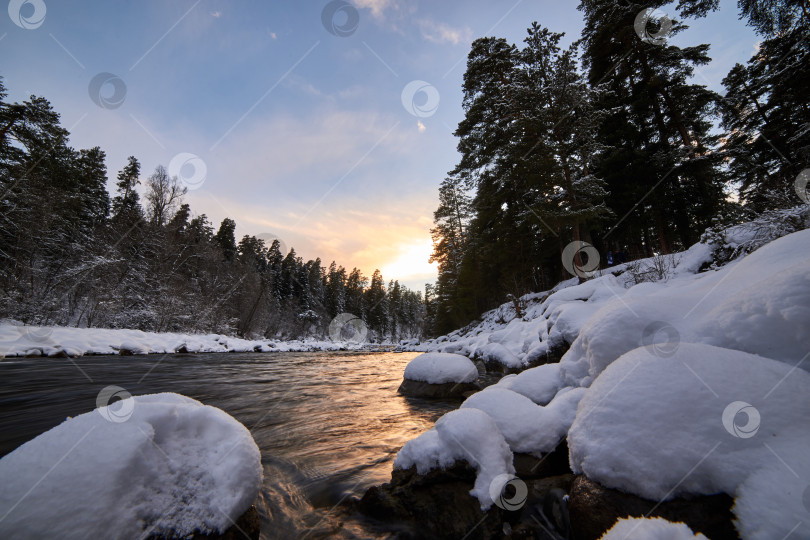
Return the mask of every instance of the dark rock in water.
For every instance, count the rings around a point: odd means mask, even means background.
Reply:
[[[555,450],[539,458],[529,454],[519,453],[514,454],[513,461],[516,471],[516,475],[523,480],[534,478],[541,478],[562,475],[571,473],[569,462],[569,453],[567,443],[567,439],[563,438],[557,446]]]
[[[120,348],[118,351],[118,355],[125,356],[132,356],[135,354],[132,350],[124,348]]]
[[[433,384],[420,381],[415,381],[408,379],[404,379],[397,391],[403,395],[413,397],[440,399],[461,399],[465,398],[465,394],[470,395],[469,393],[477,391],[481,389],[480,385],[476,382],[470,383],[453,383]]]
[[[250,540],[258,540],[260,536],[260,518],[257,509],[252,505],[232,526],[222,533],[202,533],[198,532],[191,536],[177,536],[151,535],[145,540],[178,540],[182,538],[185,540],[242,540],[246,538]]]
[[[486,513],[481,510],[479,501],[469,493],[475,483],[476,471],[466,463],[458,462],[448,469],[433,469],[424,475],[417,474],[415,467],[407,470],[394,469],[390,483],[370,488],[358,503],[358,509],[366,515],[389,523],[394,522],[405,523],[418,533],[415,537],[421,538],[486,539],[498,537],[502,534],[505,511],[494,505]]]
[[[177,354],[188,354],[189,352],[187,346],[185,343],[176,348],[174,352]]]
[[[68,358],[69,356],[67,352],[63,349],[59,349],[47,355],[51,358]]]
[[[733,498],[725,494],[685,497],[659,503],[605,487],[583,476],[578,476],[574,482],[570,493],[569,510],[573,540],[589,540],[599,538],[614,525],[619,518],[628,517],[661,517],[673,522],[685,522],[695,533],[699,532],[714,540],[737,539],[739,536],[733,524],[733,515],[731,511]]]

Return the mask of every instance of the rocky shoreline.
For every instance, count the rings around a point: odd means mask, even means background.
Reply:
[[[513,453],[516,480],[506,485],[500,500],[486,511],[481,510],[479,501],[470,494],[476,479],[476,471],[472,464],[460,460],[446,468],[435,468],[420,476],[415,467],[392,470],[391,482],[370,488],[355,505],[357,510],[367,516],[409,531],[416,531],[417,537],[444,539],[458,538],[486,540],[490,539],[591,540],[600,538],[622,517],[660,517],[670,521],[686,523],[694,532],[703,534],[712,539],[739,539],[733,523],[732,497],[724,494],[705,496],[685,496],[663,502],[650,500],[605,487],[583,475],[575,475],[570,468],[567,438],[562,438],[554,451],[539,458],[529,454]],[[457,392],[461,384],[432,385],[405,380],[400,388],[401,394],[440,399],[462,399],[472,394],[469,390]],[[478,369],[488,375],[504,376],[517,370],[504,368],[496,363],[477,360]],[[568,346],[555,350],[526,368],[560,361]],[[411,538],[409,532],[399,537]]]

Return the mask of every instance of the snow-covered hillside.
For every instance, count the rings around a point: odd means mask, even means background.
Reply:
[[[521,314],[511,302],[485,314],[481,322],[416,347],[421,350],[456,353],[504,365],[504,371],[554,361],[507,377],[467,399],[461,409],[477,409],[491,418],[500,433],[466,443],[464,451],[484,478],[512,474],[501,453],[491,450],[503,439],[511,451],[543,457],[567,434],[571,469],[603,485],[654,500],[666,500],[680,495],[726,493],[735,497],[736,526],[745,538],[810,537],[810,458],[805,450],[810,431],[806,417],[810,404],[810,254],[810,207],[805,206],[705,236],[705,240],[682,253],[616,266],[581,284],[575,279],[561,283],[551,291],[521,297]],[[450,414],[401,450],[396,465],[402,468],[416,466],[420,472],[460,459],[460,450],[442,433],[460,431],[467,418]],[[500,486],[483,486],[479,480],[471,493],[488,509]]]

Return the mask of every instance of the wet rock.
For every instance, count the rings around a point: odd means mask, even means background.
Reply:
[[[257,509],[252,505],[229,529],[222,533],[202,533],[198,532],[190,536],[177,536],[151,535],[145,540],[178,540],[181,538],[189,540],[242,540],[246,538],[250,540],[258,540],[260,536],[260,518]]]
[[[424,475],[418,475],[415,468],[405,470],[394,469],[390,483],[370,488],[358,503],[358,509],[368,516],[388,523],[395,522],[406,524],[421,538],[454,538],[481,539],[498,538],[503,533],[504,511],[494,505],[485,513],[481,510],[479,501],[470,495],[476,476],[475,470],[465,462],[458,462],[448,469],[433,469]]]
[[[567,443],[567,439],[563,438],[553,452],[546,454],[540,458],[534,456],[529,454],[519,453],[514,453],[513,463],[516,470],[516,476],[524,480],[535,478],[539,478],[562,475],[571,473],[569,462],[569,453]]]
[[[188,354],[189,352],[187,346],[187,344],[183,343],[183,344],[176,348],[174,352],[177,354]]]
[[[134,354],[135,353],[131,350],[126,348],[120,348],[118,351],[118,355],[125,356],[133,356]]]
[[[415,381],[404,378],[398,390],[400,394],[411,397],[415,397],[437,399],[463,399],[468,395],[481,389],[479,383],[453,383],[433,384],[420,381]]]
[[[615,490],[607,488],[583,476],[578,476],[573,484],[570,493],[569,510],[573,540],[589,540],[601,537],[621,517],[661,517],[670,521],[686,523],[693,531],[701,533],[713,540],[738,539],[739,537],[733,525],[731,509],[733,498],[725,494],[705,496],[684,497],[660,503]]]
[[[565,497],[568,493],[575,478],[574,474],[565,474],[546,478],[532,479],[526,481],[528,492],[527,499],[518,520],[510,525],[511,532],[509,537],[513,539],[558,540],[569,537],[570,528]]]

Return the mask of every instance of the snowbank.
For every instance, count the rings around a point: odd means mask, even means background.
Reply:
[[[655,343],[659,354],[665,356],[681,342],[704,343],[756,354],[794,364],[800,361],[810,348],[810,229],[783,237],[763,247],[753,253],[716,271],[699,274],[682,274],[664,283],[644,283],[631,288],[607,303],[584,324],[571,348],[561,361],[562,374],[568,384],[589,386],[608,365],[621,355],[639,346]]]
[[[476,381],[478,377],[478,371],[474,363],[464,356],[447,353],[425,353],[413,359],[406,367],[404,371],[404,378],[409,380],[425,382],[432,384],[457,383],[470,383]]]
[[[70,419],[20,447],[0,460],[0,538],[129,538],[174,533],[179,536],[189,535],[196,530],[203,532],[224,531],[248,509],[258,495],[263,478],[260,453],[249,431],[225,412],[180,395],[165,393],[133,397]]]
[[[622,518],[606,533],[602,536],[600,540],[708,540],[703,534],[695,534],[685,523],[673,523],[661,518]]]
[[[191,353],[224,352],[303,352],[321,350],[351,350],[362,349],[364,345],[356,342],[304,341],[247,340],[216,334],[189,334],[144,332],[140,330],[25,326],[20,323],[6,320],[0,322],[0,358],[22,356],[81,356],[87,354],[117,355],[122,351],[134,354],[158,354],[173,353],[179,350]]]
[[[810,373],[781,362],[737,351],[699,344],[683,344],[670,358],[661,358],[652,347],[639,348],[623,356],[604,371],[583,398],[568,437],[572,471],[581,473],[607,487],[618,489],[653,500],[667,500],[682,494],[710,494],[724,492],[733,496],[741,486],[741,499],[735,510],[738,519],[749,528],[766,527],[769,532],[760,536],[745,535],[749,538],[780,537],[769,534],[776,527],[763,524],[778,522],[789,531],[798,521],[788,519],[792,512],[799,512],[810,466],[806,448],[810,433],[807,414],[810,409]],[[775,481],[789,475],[800,476],[789,465],[791,461],[806,477],[784,485]],[[788,494],[780,494],[766,503],[770,494],[787,486],[794,487]],[[779,511],[780,501],[786,501]]]
[[[399,452],[394,463],[395,468],[407,469],[416,465],[418,474],[424,474],[435,468],[447,468],[457,461],[465,461],[477,470],[477,478],[473,490],[469,493],[480,500],[482,511],[490,508],[493,503],[493,499],[498,497],[506,483],[513,478],[515,472],[512,462],[512,453],[494,421],[485,413],[476,409],[460,409],[449,413],[438,420],[433,428],[407,443]]]

